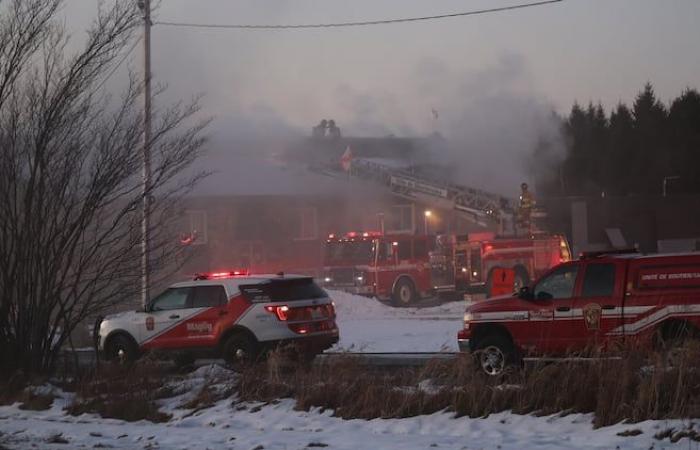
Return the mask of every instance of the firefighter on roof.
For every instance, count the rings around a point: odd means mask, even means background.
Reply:
[[[339,139],[341,136],[340,128],[336,125],[334,120],[330,119],[328,122],[327,127],[327,134],[328,138],[333,139]]]
[[[518,227],[529,231],[531,224],[531,216],[535,201],[534,197],[528,189],[527,183],[521,183],[521,193],[519,198],[518,217]]]
[[[323,119],[318,125],[313,127],[312,130],[312,138],[318,139],[323,138],[325,137],[326,133],[327,124],[327,120]]]

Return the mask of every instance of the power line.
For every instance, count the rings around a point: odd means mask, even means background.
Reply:
[[[259,24],[213,24],[180,22],[158,21],[152,22],[157,25],[179,27],[199,28],[216,29],[250,29],[267,30],[290,29],[309,29],[349,27],[392,24],[432,20],[477,15],[514,10],[546,5],[561,2],[564,0],[545,0],[545,1],[494,8],[429,16],[392,19],[351,22],[307,24],[285,25]]]
[[[93,91],[93,93],[101,89],[104,85],[114,74],[127,59],[131,54],[139,43],[140,43],[142,38],[140,36],[132,45],[119,61],[112,69],[107,75],[96,87]]]

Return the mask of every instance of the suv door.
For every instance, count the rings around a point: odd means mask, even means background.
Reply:
[[[577,284],[579,269],[579,263],[572,263],[559,266],[539,280],[532,290],[533,295],[532,308],[529,313],[530,321],[529,327],[536,335],[532,336],[535,346],[540,353],[558,355],[565,354],[571,345],[572,334],[569,330],[573,316],[573,306],[577,291]]]
[[[144,320],[140,325],[141,334],[140,338],[145,341],[144,347],[172,347],[177,345],[177,336],[170,332],[187,318],[189,313],[188,306],[193,287],[179,287],[177,288],[169,288],[152,300],[150,304]]]
[[[225,289],[223,285],[206,285],[202,286],[195,286],[192,293],[189,306],[196,313],[184,322],[183,338],[180,347],[206,346],[213,345],[221,332],[222,322],[226,322],[228,313],[227,306],[227,297]]]

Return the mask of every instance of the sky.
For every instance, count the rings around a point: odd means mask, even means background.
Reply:
[[[153,72],[156,80],[168,85],[167,101],[202,94],[202,109],[215,119],[210,130],[215,142],[224,143],[242,136],[282,136],[306,134],[321,118],[334,118],[346,135],[383,136],[414,136],[439,131],[461,149],[454,152],[461,166],[491,169],[473,171],[474,183],[499,186],[524,170],[529,152],[538,135],[552,132],[548,119],[552,110],[564,115],[574,102],[600,102],[609,109],[621,101],[631,103],[645,82],[652,82],[660,99],[667,101],[689,87],[700,87],[700,54],[695,47],[700,40],[700,0],[566,0],[555,4],[507,12],[423,22],[338,29],[258,31],[254,30],[203,30],[155,25],[153,29]],[[288,24],[338,22],[433,15],[517,4],[527,0],[357,0],[351,2],[336,0],[161,0],[153,20],[206,23]],[[95,0],[70,0],[64,8],[67,25],[79,35],[97,11]],[[128,62],[133,70],[141,69],[140,46]],[[500,173],[505,173],[504,180],[492,180]],[[508,170],[492,169],[510,165]],[[438,111],[437,121],[430,111]]]

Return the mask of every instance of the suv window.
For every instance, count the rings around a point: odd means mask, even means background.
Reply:
[[[578,265],[567,265],[556,270],[538,283],[533,291],[535,299],[545,300],[548,299],[564,299],[571,298],[573,295],[578,269]]]
[[[239,289],[248,300],[252,302],[273,302],[305,300],[323,298],[327,297],[326,292],[315,283],[312,278],[297,278],[295,279],[283,279],[277,280],[273,279],[268,282],[249,285],[240,285]]]
[[[207,307],[211,307],[223,305],[226,303],[226,295],[224,287],[219,285],[220,286],[198,286],[193,288],[192,305],[190,306],[194,308]]]
[[[151,304],[151,310],[154,311],[181,309],[185,308],[187,304],[187,300],[192,288],[188,287],[181,288],[169,288],[154,299]]]
[[[603,297],[612,296],[614,292],[615,282],[615,264],[588,264],[586,268],[584,277],[582,297]]]

